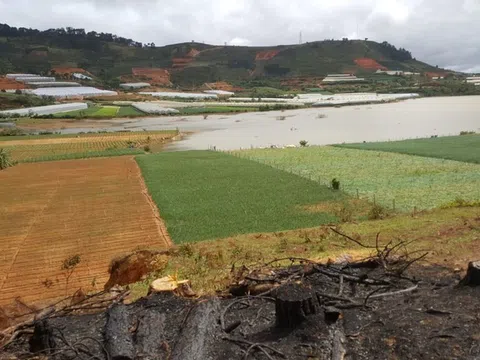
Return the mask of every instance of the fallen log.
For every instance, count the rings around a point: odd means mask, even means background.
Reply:
[[[469,262],[466,276],[461,280],[460,285],[475,286],[479,286],[480,284],[480,261]]]
[[[276,316],[277,326],[283,328],[294,328],[304,321],[308,316],[318,313],[319,304],[314,293],[311,289],[299,284],[287,284],[277,290],[276,301]]]
[[[130,315],[126,306],[124,305],[115,305],[107,312],[107,322],[105,328],[105,342],[106,348],[112,360],[135,360],[135,348],[133,339],[133,335],[130,330],[132,325],[130,319]]]

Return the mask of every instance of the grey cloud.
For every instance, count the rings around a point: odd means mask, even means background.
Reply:
[[[477,38],[480,31],[480,2],[476,0],[306,0],[299,2],[288,0],[71,0],[0,0],[0,21],[15,26],[22,26],[42,29],[71,26],[97,31],[110,32],[144,42],[154,42],[159,45],[193,40],[216,44],[231,43],[235,44],[270,45],[297,43],[300,30],[302,31],[304,42],[349,36],[389,42],[410,50],[417,59],[436,65],[464,71],[480,71],[480,43]]]

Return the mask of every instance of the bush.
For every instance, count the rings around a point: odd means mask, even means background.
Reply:
[[[16,128],[6,128],[2,130],[4,131],[0,131],[0,136],[22,136],[26,135],[26,133],[20,129]]]
[[[3,149],[0,148],[0,170],[3,170],[13,165],[13,163],[11,162],[9,154]]]
[[[340,181],[335,178],[333,178],[331,182],[331,186],[333,190],[339,190],[340,188]]]
[[[460,134],[460,135],[464,136],[462,135],[471,135],[475,134],[475,131],[461,131]]]
[[[370,210],[368,216],[369,220],[377,220],[386,218],[388,216],[388,212],[387,211],[383,206],[376,204],[374,204],[372,208]]]
[[[301,147],[306,147],[308,145],[308,141],[304,140],[301,140],[299,143]]]
[[[151,150],[149,145],[145,145],[144,147],[144,151],[146,152],[150,152]]]

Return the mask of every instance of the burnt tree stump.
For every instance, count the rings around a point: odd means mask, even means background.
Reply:
[[[135,350],[133,338],[131,330],[130,316],[127,307],[124,305],[115,305],[107,312],[107,322],[105,328],[105,341],[106,349],[110,355],[110,359],[115,360],[135,360]]]
[[[474,261],[476,262],[471,262],[469,263],[467,273],[465,277],[461,280],[460,284],[463,285],[476,286],[480,286],[480,261]]]
[[[288,284],[278,289],[276,299],[276,318],[277,326],[281,328],[294,328],[300,324],[310,315],[318,314],[319,306],[315,294],[311,289],[299,284]]]

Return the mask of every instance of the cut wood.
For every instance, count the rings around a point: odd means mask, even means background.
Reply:
[[[299,284],[287,284],[277,290],[276,303],[276,314],[277,326],[283,328],[293,328],[301,323],[310,315],[317,314],[319,306],[318,302],[314,293],[311,289]]]
[[[480,261],[469,262],[466,276],[462,279],[460,283],[461,285],[478,286],[480,285]]]
[[[197,296],[191,288],[191,284],[189,280],[184,280],[178,281],[169,276],[162,278],[153,281],[150,286],[149,293],[173,292],[180,296],[190,297]]]

